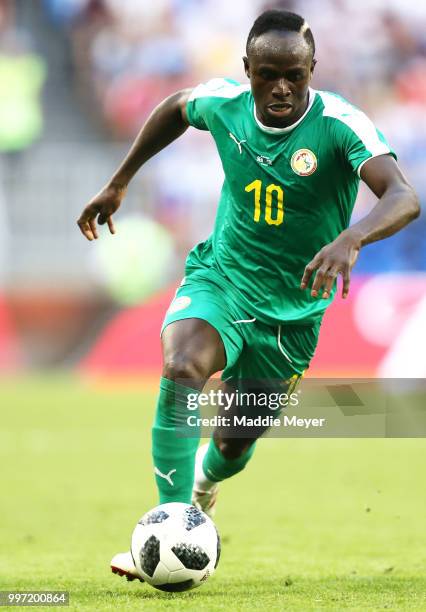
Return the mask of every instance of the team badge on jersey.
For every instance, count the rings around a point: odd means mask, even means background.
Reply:
[[[291,166],[293,171],[300,176],[307,176],[312,174],[317,168],[317,159],[315,155],[311,150],[307,149],[299,149],[292,155],[291,160]]]

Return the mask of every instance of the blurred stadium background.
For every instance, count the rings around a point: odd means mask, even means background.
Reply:
[[[368,113],[397,152],[402,167],[417,190],[424,208],[426,195],[426,8],[423,3],[408,3],[403,0],[301,0],[270,2],[258,0],[158,0],[154,3],[137,0],[0,0],[0,368],[4,373],[72,369],[100,375],[125,374],[133,375],[156,374],[160,366],[159,328],[164,311],[181,276],[185,255],[192,245],[210,233],[222,179],[221,165],[208,134],[192,130],[144,167],[132,184],[124,206],[117,215],[119,234],[113,237],[104,232],[96,245],[84,241],[75,223],[85,203],[106,181],[155,103],[174,91],[217,76],[228,76],[245,81],[241,60],[248,31],[255,16],[265,8],[281,7],[301,13],[309,21],[316,39],[318,61],[313,87],[337,91]],[[350,299],[344,303],[338,297],[326,317],[312,375],[348,376],[425,377],[426,369],[422,348],[426,337],[426,217],[424,209],[421,218],[395,237],[364,249],[357,266]],[[362,187],[353,219],[361,218],[374,203],[374,197]]]

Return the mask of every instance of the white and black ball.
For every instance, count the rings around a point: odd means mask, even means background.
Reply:
[[[200,510],[188,504],[174,502],[160,505],[147,512],[139,521],[132,535],[131,552],[137,569],[145,581],[156,588],[166,591],[183,591],[200,586],[213,574],[218,564],[220,555],[220,537],[212,520]]]

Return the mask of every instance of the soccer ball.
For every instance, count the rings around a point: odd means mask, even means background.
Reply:
[[[165,591],[183,591],[200,586],[212,575],[218,565],[220,554],[220,537],[213,522],[206,514],[189,504],[174,502],[160,505],[147,512],[139,521],[135,528],[132,536],[131,551],[136,568],[146,582],[158,589]]]

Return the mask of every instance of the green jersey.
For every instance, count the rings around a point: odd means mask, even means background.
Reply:
[[[198,129],[209,130],[215,141],[225,174],[214,230],[209,239],[195,247],[188,256],[186,270],[188,274],[199,268],[209,268],[213,277],[220,277],[230,290],[238,293],[245,310],[264,323],[288,322],[309,323],[319,320],[334,297],[335,288],[328,300],[312,298],[309,289],[302,291],[300,285],[305,266],[323,246],[332,241],[348,226],[359,186],[359,174],[362,164],[371,157],[392,152],[382,135],[361,111],[336,94],[309,89],[308,109],[297,122],[286,128],[265,127],[257,117],[250,87],[228,79],[214,79],[195,88],[186,104],[189,123]]]

